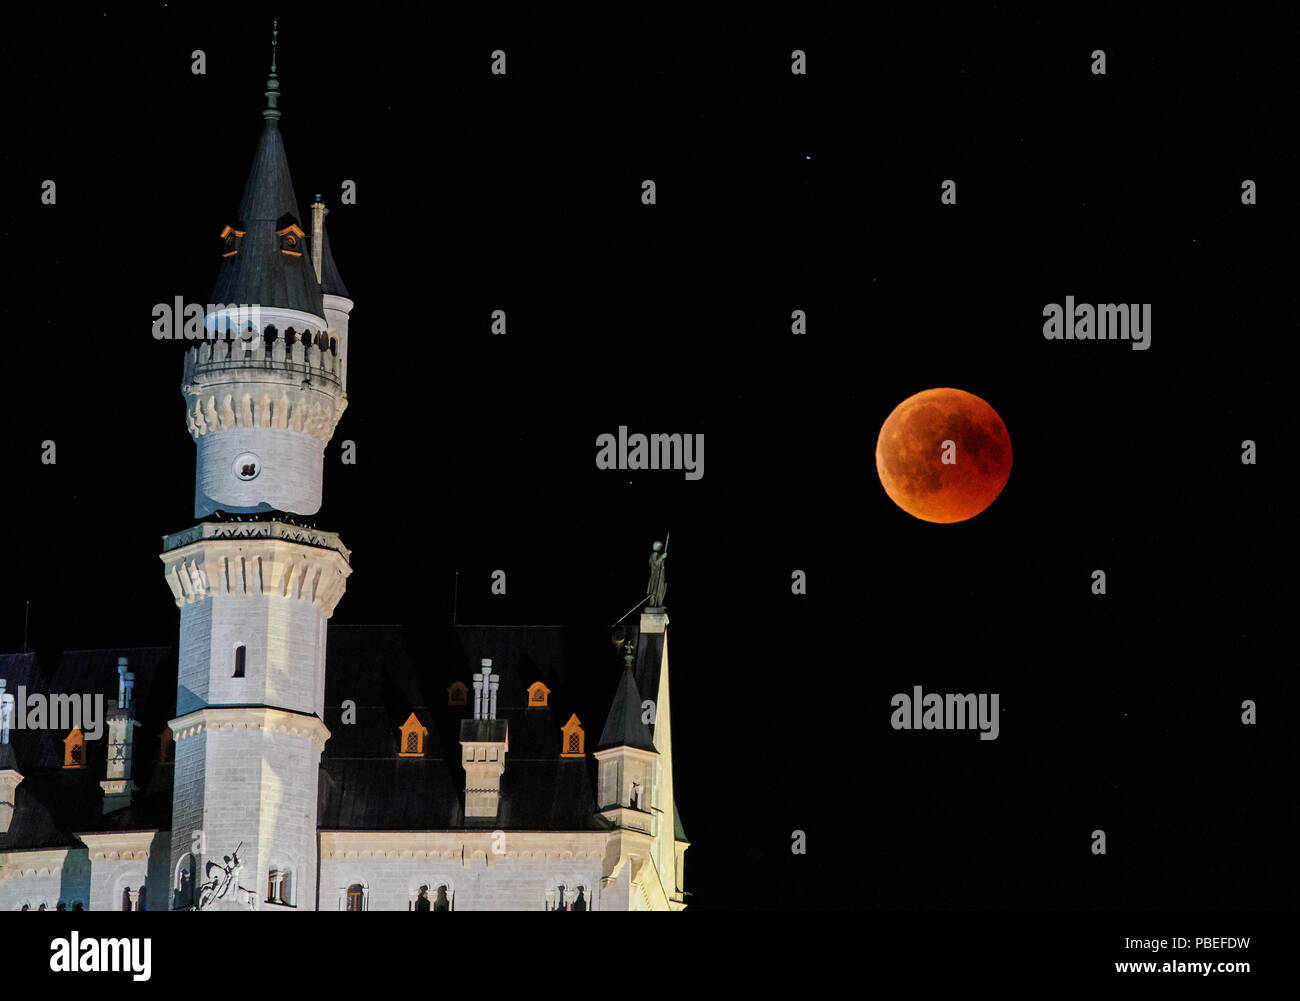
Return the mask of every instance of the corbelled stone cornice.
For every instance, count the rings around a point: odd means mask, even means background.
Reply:
[[[170,721],[169,725],[177,742],[208,730],[218,731],[261,730],[265,732],[310,737],[321,752],[330,735],[328,728],[318,717],[264,706],[209,706]]]

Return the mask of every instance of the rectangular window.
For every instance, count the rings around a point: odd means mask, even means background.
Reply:
[[[235,651],[234,673],[232,677],[241,678],[245,677],[245,646],[241,644],[236,646]]]

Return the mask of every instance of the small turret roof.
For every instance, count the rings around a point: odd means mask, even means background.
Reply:
[[[597,749],[621,746],[633,747],[651,751],[656,750],[648,728],[642,720],[642,700],[630,668],[625,668],[609,712]]]

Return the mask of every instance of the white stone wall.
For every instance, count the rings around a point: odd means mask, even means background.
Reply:
[[[54,911],[61,900],[71,910],[74,902],[79,901],[87,908],[91,908],[91,868],[86,850],[80,848],[11,853],[6,864],[0,867],[0,911],[18,911],[26,902],[34,912],[44,902],[48,911]]]
[[[321,506],[324,442],[309,433],[277,428],[237,427],[207,433],[196,438],[197,469],[196,473],[195,517],[205,517],[218,508],[232,512],[279,510],[308,515],[316,513]],[[253,480],[241,480],[235,473],[234,460],[243,453],[256,455],[261,470]]]
[[[182,606],[179,661],[178,716],[208,705],[264,704],[323,716],[325,644],[324,615],[315,603],[265,594],[212,594],[204,600]],[[236,644],[245,645],[245,678],[234,678]]]
[[[254,893],[257,909],[286,909],[264,906],[271,863],[292,868],[292,901],[300,909],[311,909],[315,902],[319,749],[310,737],[251,728],[222,729],[210,727],[177,742],[170,877],[176,890],[176,873],[194,843],[194,831],[202,831],[203,849],[195,866],[198,885],[206,881],[205,863],[210,860],[220,863],[242,843],[240,885]],[[217,909],[245,909],[244,899],[218,901]]]
[[[485,860],[436,859],[339,858],[321,861],[320,910],[346,910],[346,890],[350,885],[360,883],[366,888],[367,909],[378,911],[405,911],[412,908],[419,886],[429,885],[431,902],[439,883],[446,883],[453,892],[456,911],[546,910],[548,890],[553,894],[558,884],[564,884],[571,893],[581,884],[589,910],[626,910],[615,896],[607,897],[600,888],[602,864],[601,858],[501,858],[489,865]]]

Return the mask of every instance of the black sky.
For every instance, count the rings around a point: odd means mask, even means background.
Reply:
[[[1294,899],[1292,773],[1296,526],[1282,491],[1295,436],[1293,15],[1279,5],[1249,17],[1034,20],[995,6],[949,15],[913,6],[829,16],[607,14],[598,24],[540,8],[489,15],[473,4],[331,14],[280,4],[281,124],[300,202],[325,193],[334,256],[353,295],[349,407],[326,454],[325,505],[314,521],[352,547],[354,572],[335,622],[449,622],[457,569],[462,621],[607,626],[642,594],[649,541],[672,529],[669,603],[677,796],[689,836],[688,883],[698,907],[1258,906]],[[157,560],[161,535],[192,524],[194,451],[181,414],[181,346],[151,339],[153,303],[207,300],[258,134],[271,31],[268,7],[238,4],[40,10],[2,32],[9,119],[3,156],[5,272],[0,440],[5,458],[0,649],[18,650],[27,599],[32,646],[52,660],[60,649],[174,643],[177,618]],[[912,520],[886,498],[873,471],[875,433],[898,401],[935,385],[968,389],[996,407],[1012,435],[1015,465],[1003,497],[971,523],[943,527]],[[928,691],[1001,692],[1001,737],[891,731],[889,696],[919,683]],[[1041,308],[1068,295],[1085,302],[1152,302],[1153,347],[1044,341]],[[706,435],[705,477],[597,471],[594,439],[618,428]],[[939,206],[942,179],[958,180],[958,206]],[[808,51],[808,77],[789,74],[791,49]],[[509,596],[488,594],[492,570],[508,571]],[[1108,831],[1108,858],[1087,851],[1093,829]],[[1238,722],[1244,698],[1259,702],[1259,726]],[[489,336],[495,308],[508,310],[509,335]],[[808,311],[808,336],[788,333],[794,308]],[[1259,205],[1240,205],[1242,179],[1258,182]],[[1107,76],[1088,73],[1093,48],[1107,50]],[[357,182],[357,206],[337,204],[343,179]],[[1109,595],[1088,593],[1095,568],[1109,573]],[[495,48],[507,51],[507,77],[487,72]],[[657,181],[659,205],[639,204],[645,177]],[[58,182],[57,206],[39,204],[43,179]],[[1259,465],[1240,464],[1244,438],[1258,442]],[[808,572],[808,595],[790,595],[793,569]],[[793,830],[808,832],[808,856],[789,853]],[[357,465],[339,463],[340,441],[357,442]],[[57,465],[39,463],[44,439],[57,441]],[[192,50],[205,50],[207,75],[190,73]]]

